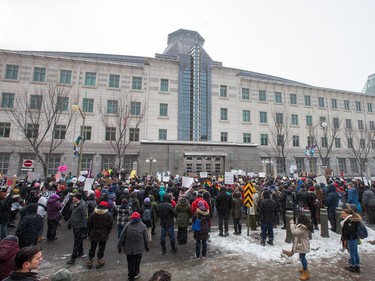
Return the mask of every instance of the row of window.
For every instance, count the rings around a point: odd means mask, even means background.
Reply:
[[[269,134],[260,134],[260,145],[265,146],[269,145]],[[300,135],[293,135],[291,141],[293,147],[300,147]],[[276,141],[277,146],[282,146],[286,145],[283,135],[278,135]],[[251,143],[252,141],[251,137],[251,133],[243,133],[243,143]],[[328,148],[328,138],[325,136],[321,138],[320,146],[324,148]],[[334,148],[342,148],[341,138],[336,137],[334,140]],[[228,142],[228,132],[221,132],[221,142]],[[311,136],[307,136],[307,145],[312,146],[315,142],[315,138]],[[351,149],[353,148],[353,138],[346,138],[348,148]],[[359,139],[359,145],[361,149],[364,149],[366,145],[366,139]],[[375,140],[373,140],[371,145],[374,150],[375,148]]]
[[[241,98],[244,100],[250,100],[250,88],[241,88],[241,94],[242,94]],[[264,90],[258,90],[258,101],[263,102],[267,102],[267,92]],[[281,92],[274,92],[274,102],[278,104],[283,104],[283,96]],[[297,105],[298,100],[297,99],[297,94],[291,93],[289,95],[289,103],[293,105]],[[225,85],[220,85],[220,97],[228,97],[227,86]],[[312,106],[312,96],[308,95],[304,95],[304,106]],[[318,108],[326,108],[326,99],[323,97],[318,97]],[[335,109],[339,109],[339,100],[335,98],[331,98],[331,108]],[[355,101],[355,108],[357,112],[362,112],[363,106],[361,101]],[[350,100],[343,100],[343,106],[344,110],[351,110]],[[367,112],[373,112],[373,103],[367,103]]]
[[[45,83],[46,79],[47,69],[44,67],[34,67],[33,70],[32,78],[31,78],[33,82]],[[19,65],[7,64],[4,77],[7,80],[19,80]],[[70,85],[73,83],[73,74],[72,70],[61,69],[60,71],[59,84]],[[83,82],[84,86],[92,87],[96,87],[97,85],[98,76],[97,72],[85,72],[84,80]],[[118,89],[122,86],[120,84],[121,78],[119,74],[109,74],[108,77],[107,85],[109,88]],[[143,77],[136,76],[132,76],[131,89],[134,90],[143,90]],[[163,79],[163,77],[160,81],[160,92],[169,92],[169,79]]]
[[[268,124],[268,112],[260,111],[259,114],[259,124]],[[248,123],[251,122],[251,114],[250,110],[242,110],[242,122]],[[284,124],[284,113],[276,113],[274,119],[275,125],[280,125]],[[228,108],[220,108],[220,121],[228,121]],[[290,124],[295,126],[299,126],[299,121],[298,114],[291,114],[290,120]],[[306,121],[306,126],[313,126],[313,115],[305,115]],[[332,119],[333,123],[333,129],[340,129],[340,119],[336,117]],[[345,119],[345,129],[353,129],[352,123],[352,119]],[[364,120],[358,120],[358,130],[365,130]],[[369,121],[369,127],[371,130],[375,130],[375,121]],[[326,117],[320,117],[320,123],[326,122]]]
[[[67,131],[67,125],[56,125],[53,132],[53,139],[65,139]],[[26,129],[26,136],[29,138],[37,138],[39,133],[39,124],[27,124]],[[9,138],[11,129],[11,123],[4,122],[0,122],[0,138]],[[116,134],[117,132],[116,127],[105,127],[105,141],[112,141],[116,140]],[[81,127],[81,136],[86,140],[91,140],[92,136],[92,127],[90,126]],[[129,128],[129,141],[139,141],[139,128]],[[167,140],[167,129],[159,129],[159,140]]]

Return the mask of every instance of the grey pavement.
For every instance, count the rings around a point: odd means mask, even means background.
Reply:
[[[163,256],[159,243],[159,234],[153,236],[153,241],[150,248],[150,252],[144,253],[141,265],[141,276],[138,281],[147,281],[155,271],[162,269],[172,272],[172,280],[176,281],[199,280],[211,281],[232,280],[299,280],[298,269],[301,263],[281,263],[275,260],[262,260],[247,253],[235,253],[216,248],[208,242],[208,257],[204,259],[195,259],[195,245],[192,233],[189,233],[188,245],[179,246],[176,254],[171,253],[167,237],[167,253]],[[68,268],[73,274],[73,280],[92,281],[109,280],[127,280],[127,270],[126,255],[117,253],[117,233],[114,228],[110,236],[105,253],[105,266],[98,270],[94,268],[89,271],[86,267],[87,255],[89,248],[89,240],[84,241],[85,257],[78,258],[74,266],[67,266],[65,262],[69,259],[73,244],[73,233],[67,229],[66,222],[62,221],[58,231],[58,239],[53,242],[43,241],[39,243],[43,249],[44,260],[39,271],[40,275],[49,278],[60,268]],[[374,255],[361,255],[362,270],[361,274],[347,272],[344,267],[348,261],[343,257],[333,263],[328,259],[315,260],[309,261],[309,265],[311,273],[311,280],[375,280]],[[210,240],[218,236],[217,228],[213,227]],[[242,235],[247,235],[245,230]],[[15,231],[11,228],[10,232]]]

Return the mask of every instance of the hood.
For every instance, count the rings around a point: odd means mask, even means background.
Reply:
[[[209,210],[203,211],[198,208],[197,210],[198,214],[200,214],[206,216],[209,214]]]
[[[179,205],[184,206],[188,204],[189,203],[187,199],[188,198],[182,197],[181,197],[178,202]]]
[[[97,207],[96,207],[94,211],[96,214],[106,214],[108,211],[108,209],[101,209]]]
[[[46,206],[47,202],[47,199],[46,198],[42,196],[42,197],[39,198],[38,203],[38,204],[42,204],[42,205]]]

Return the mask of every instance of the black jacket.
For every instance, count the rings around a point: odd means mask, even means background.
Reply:
[[[226,216],[229,217],[232,204],[232,200],[231,196],[227,195],[225,190],[221,191],[220,192],[220,193],[216,199],[216,206],[218,213],[219,216],[226,217]]]
[[[176,212],[171,203],[168,203],[164,201],[163,202],[159,204],[158,208],[160,219],[161,226],[164,227],[173,226],[174,224],[174,217],[176,216]]]

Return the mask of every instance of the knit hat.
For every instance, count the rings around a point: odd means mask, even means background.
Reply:
[[[3,239],[3,240],[7,240],[14,241],[18,243],[18,237],[14,235],[9,235],[4,238]]]
[[[201,201],[199,201],[198,204],[198,208],[202,211],[206,211],[206,208],[203,202]]]
[[[149,202],[150,202],[150,198],[146,197],[144,200],[144,203]]]
[[[53,194],[49,197],[52,199],[58,199],[59,201],[60,197],[58,194]]]
[[[124,191],[124,193],[129,193],[129,189],[127,188],[125,188]]]
[[[314,191],[316,190],[315,187],[311,186],[310,188],[309,186],[309,191],[315,192]]]
[[[141,218],[140,214],[137,212],[133,212],[131,216],[131,219],[137,219]]]
[[[64,268],[59,270],[58,270],[54,275],[51,280],[52,281],[71,281],[72,279],[72,275],[70,271]]]
[[[108,202],[104,201],[101,201],[98,207],[98,209],[107,209],[108,207]]]

